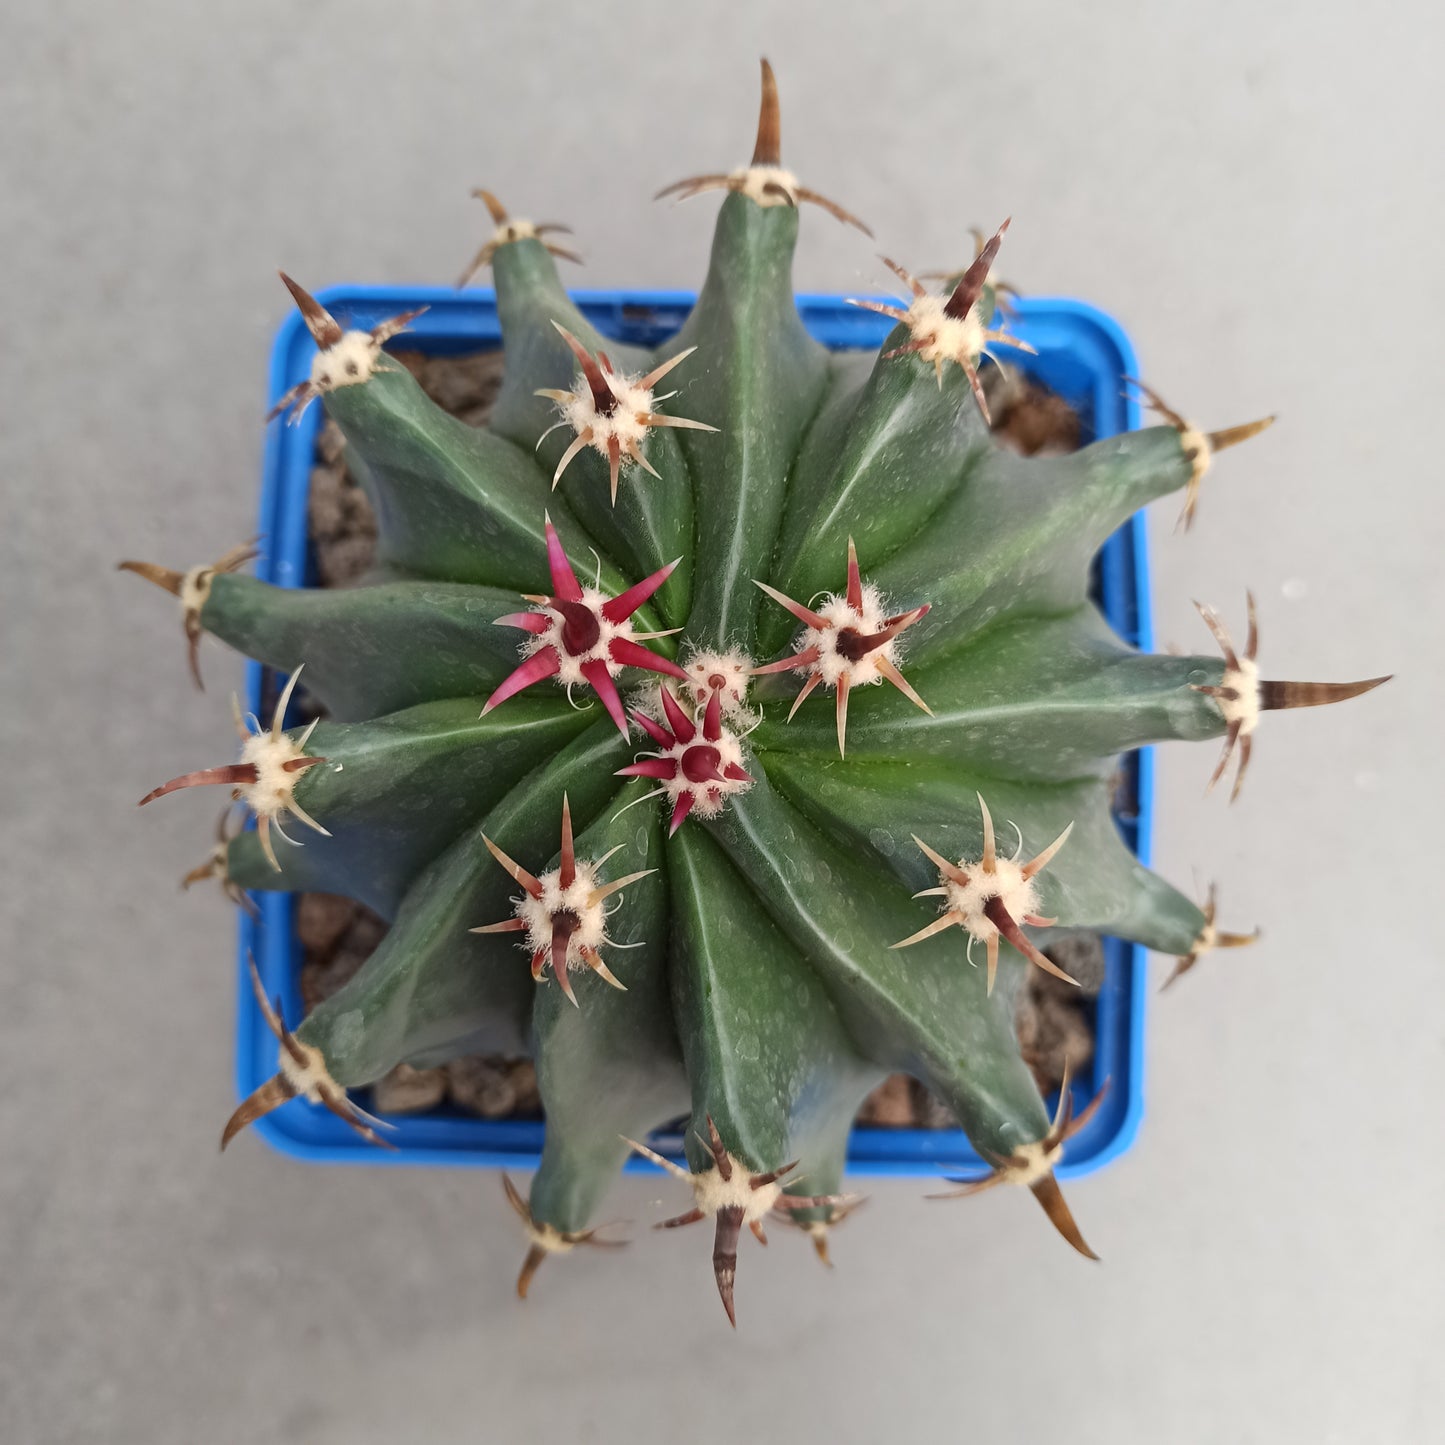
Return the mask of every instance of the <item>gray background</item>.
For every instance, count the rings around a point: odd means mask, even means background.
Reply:
[[[2,554],[5,674],[0,1034],[0,1441],[29,1442],[698,1440],[1424,1441],[1440,1425],[1442,986],[1430,918],[1439,894],[1441,521],[1439,448],[1440,8],[1432,5],[666,5],[130,0],[123,5],[4,3]],[[146,787],[229,748],[224,698],[239,664],[208,643],[206,698],[190,692],[172,612],[112,564],[127,553],[183,565],[214,556],[251,527],[268,339],[286,310],[276,264],[306,281],[449,281],[485,233],[470,185],[577,224],[589,283],[697,284],[715,205],[652,206],[656,186],[748,155],[761,52],[781,76],[786,156],[806,180],[873,221],[882,246],[923,270],[967,255],[966,224],[1015,216],[1002,271],[1030,291],[1086,296],[1126,322],[1153,383],[1208,426],[1279,410],[1282,423],[1211,474],[1194,534],[1172,536],[1173,503],[1153,517],[1159,640],[1207,649],[1190,597],[1212,599],[1240,627],[1246,585],[1260,595],[1266,670],[1287,676],[1401,674],[1385,692],[1332,711],[1266,718],[1242,802],[1200,797],[1213,747],[1162,752],[1158,867],[1179,882],[1220,880],[1226,924],[1267,928],[1261,948],[1212,960],[1151,1011],[1148,1121],[1136,1152],[1070,1192],[1102,1267],[1074,1258],[1021,1195],[924,1205],[918,1183],[884,1184],[837,1240],[831,1276],[796,1237],[743,1251],[737,1336],[725,1330],[700,1235],[640,1236],[631,1251],[550,1264],[525,1308],[509,1297],[521,1245],[493,1174],[303,1168],[246,1139],[221,1161],[216,1134],[230,1107],[231,917],[214,897],[176,895],[213,819],[209,799],[135,813]],[[851,291],[885,280],[867,241],[810,211],[797,264],[800,287]],[[674,1191],[629,1179],[614,1208],[644,1223]]]

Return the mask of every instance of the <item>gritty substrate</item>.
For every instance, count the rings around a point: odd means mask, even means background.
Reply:
[[[1015,1020],[1024,1057],[1046,1094],[1059,1085],[1067,1067],[1077,1076],[1093,1056],[1092,999],[1103,982],[1103,952],[1098,938],[1075,935],[1047,947],[1044,951],[1083,985],[1078,990],[1030,967]],[[403,1064],[372,1086],[372,1107],[383,1115],[425,1111],[447,1102],[486,1118],[542,1116],[533,1064],[526,1058],[465,1057],[440,1068],[419,1070]],[[320,435],[309,495],[309,523],[317,581],[323,588],[353,585],[366,573],[375,552],[376,527],[369,503],[347,469],[340,431],[329,421]],[[300,894],[297,917],[304,954],[301,988],[307,1012],[342,986],[365,962],[385,934],[386,924],[364,906],[331,894]],[[1026,456],[1075,451],[1082,437],[1078,416],[1064,400],[1020,376],[1007,377],[991,366],[984,374],[996,436]],[[502,352],[493,351],[461,356],[429,356],[415,352],[394,352],[438,405],[472,425],[484,425],[501,380]],[[956,1129],[949,1111],[917,1081],[901,1073],[886,1080],[864,1102],[856,1122],[876,1127]]]

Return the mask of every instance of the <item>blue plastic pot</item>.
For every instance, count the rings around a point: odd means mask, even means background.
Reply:
[[[279,1151],[311,1162],[532,1167],[539,1162],[544,1126],[539,1122],[482,1120],[449,1107],[396,1119],[395,1153],[370,1147],[327,1111],[296,1100],[257,1122],[256,1130]],[[1087,305],[1067,299],[1025,299],[1019,303],[1015,329],[1039,354],[1016,357],[1025,370],[1074,404],[1095,438],[1138,427],[1140,410],[1123,378],[1139,374],[1132,347],[1117,322]],[[1108,938],[1105,983],[1095,1003],[1096,1051],[1091,1078],[1075,1080],[1080,1107],[1108,1078],[1111,1090],[1097,1116],[1070,1144],[1059,1176],[1078,1177],[1118,1157],[1134,1141],[1142,1118],[1146,950]],[[301,1018],[299,976],[301,953],[290,895],[259,893],[259,921],[239,913],[237,1087],[243,1097],[275,1072],[277,1049],[251,995],[245,961],[253,953],[268,991],[282,998],[288,1020]],[[403,344],[432,353],[462,353],[500,346],[501,332],[491,291],[342,286],[318,298],[344,323],[368,328],[383,318],[425,304],[431,308],[408,330]],[[315,406],[295,428],[274,423],[268,433],[257,531],[267,540],[257,575],[281,587],[301,587],[308,582],[307,496],[322,408]],[[917,1176],[985,1168],[960,1131],[859,1128],[852,1135],[848,1168],[858,1174]],[[1119,635],[1143,649],[1151,646],[1145,527],[1138,515],[1105,544],[1096,564],[1095,595]],[[618,291],[575,292],[575,303],[602,334],[637,345],[654,347],[680,328],[695,298],[688,292]],[[878,348],[892,323],[831,296],[801,296],[797,305],[810,332],[830,349]],[[282,325],[271,356],[271,401],[308,374],[314,345],[295,312]],[[1142,861],[1148,862],[1153,760],[1145,749],[1125,760],[1135,810],[1117,824]],[[250,662],[246,682],[249,708],[262,714],[263,668]],[[681,1159],[681,1133],[664,1131],[652,1141],[660,1151]],[[635,1158],[629,1168],[655,1167]]]

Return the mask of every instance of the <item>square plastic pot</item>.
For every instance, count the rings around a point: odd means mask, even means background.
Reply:
[[[311,1162],[533,1168],[539,1161],[545,1127],[541,1121],[480,1119],[450,1107],[394,1118],[396,1152],[375,1149],[322,1108],[295,1100],[257,1122],[255,1130],[278,1151]],[[1073,403],[1083,419],[1086,441],[1139,427],[1139,405],[1123,378],[1139,374],[1132,347],[1118,323],[1090,306],[1068,299],[1028,298],[1019,302],[1012,329],[1039,354],[1013,354],[1025,371]],[[1096,1050],[1090,1073],[1074,1081],[1080,1107],[1108,1078],[1111,1088],[1102,1108],[1070,1145],[1058,1174],[1065,1179],[1090,1172],[1115,1159],[1134,1142],[1143,1114],[1143,1055],[1147,985],[1145,949],[1106,938],[1104,984],[1093,1004]],[[236,1085],[243,1098],[275,1072],[277,1049],[251,994],[245,961],[253,954],[269,994],[281,997],[289,1021],[301,1018],[299,979],[302,953],[290,894],[256,893],[257,919],[238,911]],[[367,328],[400,311],[428,305],[399,344],[431,353],[463,353],[500,347],[501,333],[492,291],[348,286],[325,291],[318,299],[345,324]],[[257,574],[277,586],[300,587],[308,584],[307,496],[322,408],[314,405],[296,427],[273,423],[268,431],[257,531],[267,539]],[[856,1128],[850,1142],[849,1171],[861,1175],[924,1176],[985,1169],[960,1130]],[[1138,514],[1103,547],[1095,563],[1094,597],[1118,634],[1141,649],[1151,646],[1145,527]],[[572,298],[601,334],[638,345],[655,347],[680,328],[695,298],[688,292],[577,291]],[[809,332],[830,349],[877,349],[892,323],[832,296],[798,296],[797,305]],[[1149,859],[1153,763],[1147,748],[1125,758],[1127,814],[1116,817],[1122,835],[1144,863]],[[314,346],[295,312],[282,325],[273,350],[269,384],[271,402],[308,374]],[[249,708],[261,716],[264,669],[250,662],[245,680]],[[653,1135],[654,1148],[681,1159],[681,1134],[677,1128]],[[628,1168],[655,1167],[635,1158]]]

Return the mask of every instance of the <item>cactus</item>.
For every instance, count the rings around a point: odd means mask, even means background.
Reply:
[[[465,274],[492,267],[505,340],[505,380],[488,430],[473,429],[437,409],[384,349],[411,317],[348,332],[295,282],[286,281],[318,347],[311,375],[276,408],[293,416],[318,399],[338,425],[379,521],[379,561],[368,585],[341,592],[280,591],[242,574],[249,547],[187,572],[121,563],[179,598],[193,668],[202,631],[291,676],[273,718],[240,720],[241,761],[174,778],[142,801],[203,783],[230,786],[257,826],[221,837],[205,867],[229,891],[322,889],[364,901],[392,923],[384,942],[354,979],[292,1030],[259,998],[279,1042],[278,1075],[237,1110],[223,1138],[296,1095],[331,1109],[377,1143],[386,1138],[348,1095],[405,1061],[423,1068],[478,1049],[533,1052],[548,1121],[543,1159],[526,1198],[506,1181],[529,1244],[519,1294],[548,1255],[595,1243],[602,1195],[630,1151],[655,1159],[691,1189],[690,1208],[667,1225],[714,1220],[714,1278],[731,1320],[739,1233],[775,1217],[803,1227],[827,1259],[827,1229],[858,1202],[842,1188],[848,1130],[861,1099],[887,1072],[908,1071],[945,1101],[992,1170],[960,1191],[1022,1183],[1075,1250],[1092,1256],[1052,1173],[1078,1118],[1068,1086],[1051,1117],[1014,1038],[1013,1002],[1027,969],[1053,965],[1034,941],[1044,928],[1109,932],[1193,965],[1207,949],[1247,942],[1128,854],[1110,816],[1110,779],[1119,753],[1156,741],[1225,738],[1241,782],[1262,712],[1353,697],[1385,679],[1337,686],[1260,681],[1253,598],[1242,652],[1210,608],[1200,610],[1223,655],[1145,656],[1116,639],[1088,599],[1090,559],[1109,535],[1147,502],[1181,491],[1191,520],[1214,455],[1267,423],[1208,434],[1162,406],[1166,423],[1055,458],[1023,460],[992,440],[978,368],[1017,347],[1002,320],[992,270],[1008,221],[937,295],[890,260],[907,294],[897,307],[862,301],[897,324],[868,367],[811,341],[794,306],[791,266],[803,202],[862,227],[782,167],[777,92],[767,62],[752,164],[682,182],[661,194],[724,190],[704,288],[682,332],[651,355],[603,339],[567,297],[545,226],[514,219],[484,191],[496,228]],[[303,731],[285,730],[285,705],[304,663],[305,686],[329,714]],[[686,1170],[639,1142],[678,1116],[689,1116]]]

